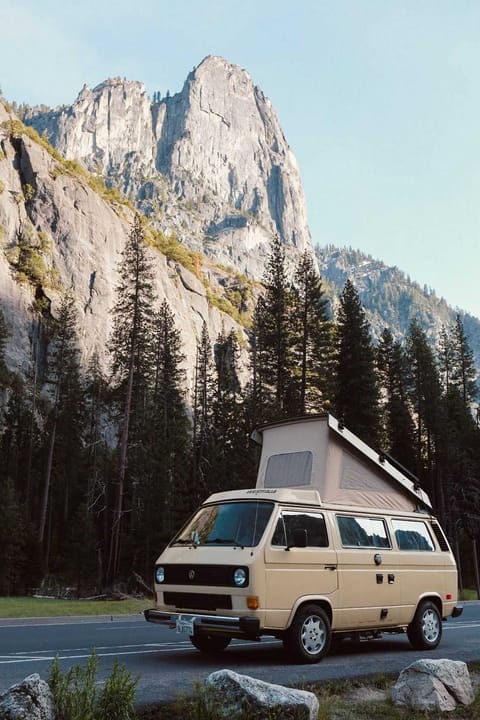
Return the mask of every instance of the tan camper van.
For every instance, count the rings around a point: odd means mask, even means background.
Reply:
[[[258,640],[263,634],[281,637],[291,659],[306,663],[317,662],[328,653],[332,637],[372,635],[388,632],[406,632],[414,648],[433,649],[440,643],[443,619],[459,616],[463,609],[457,606],[457,574],[455,561],[438,521],[432,516],[429,498],[392,459],[376,453],[331,416],[315,416],[265,426],[257,432],[262,448],[256,488],[211,495],[170,543],[155,564],[155,607],[144,611],[147,621],[164,624],[186,634],[197,649],[212,654],[225,649],[232,638]]]

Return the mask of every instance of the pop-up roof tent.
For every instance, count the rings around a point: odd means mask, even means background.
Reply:
[[[253,435],[262,446],[262,450],[257,479],[256,488],[281,488],[314,489],[318,491],[322,504],[329,504],[411,511],[416,510],[431,511],[431,505],[428,496],[394,460],[386,455],[377,453],[330,415],[319,415],[269,424],[258,429]]]

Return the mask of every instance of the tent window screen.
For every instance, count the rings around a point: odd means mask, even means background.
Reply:
[[[286,453],[269,456],[265,474],[264,487],[271,488],[311,486],[312,460],[312,454],[309,450],[300,452]]]

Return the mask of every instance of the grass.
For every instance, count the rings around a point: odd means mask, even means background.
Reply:
[[[460,601],[464,601],[479,600],[478,595],[476,590],[472,589],[465,589],[459,593],[459,599]]]
[[[108,600],[103,601],[93,600],[70,600],[27,597],[2,597],[0,601],[0,618],[30,618],[43,617],[112,615],[141,613],[146,608],[152,606],[153,602],[149,597],[142,599]]]

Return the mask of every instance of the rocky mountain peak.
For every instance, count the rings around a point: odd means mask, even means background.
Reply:
[[[51,142],[65,157],[78,160],[91,172],[100,172],[110,184],[119,187],[156,226],[168,235],[173,233],[185,244],[251,276],[261,278],[272,235],[278,234],[293,257],[307,249],[313,256],[305,202],[298,166],[270,102],[255,85],[246,71],[218,56],[208,56],[189,74],[181,91],[173,96],[149,98],[142,83],[111,78],[90,90],[84,86],[73,105],[47,113],[42,109],[32,109],[24,119],[41,132],[46,131]]]

